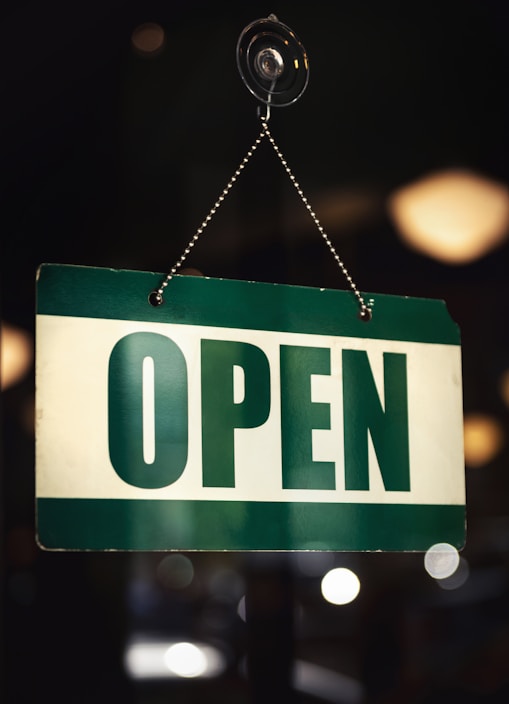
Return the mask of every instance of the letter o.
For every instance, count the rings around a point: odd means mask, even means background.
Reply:
[[[116,343],[110,355],[108,375],[108,427],[110,460],[116,472],[122,480],[133,486],[152,489],[165,487],[173,483],[181,476],[187,463],[188,447],[188,391],[186,362],[182,351],[170,338],[156,333],[136,332],[124,337]],[[154,463],[145,463],[143,451],[143,360],[147,357],[152,358],[154,363],[154,390],[155,450]]]

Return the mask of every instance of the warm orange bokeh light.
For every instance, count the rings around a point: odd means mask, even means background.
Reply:
[[[503,242],[509,233],[509,190],[506,186],[466,170],[451,170],[432,174],[397,191],[389,200],[389,212],[404,242],[416,250],[449,264],[465,264],[483,256]]]
[[[158,54],[163,47],[165,40],[165,34],[164,29],[158,24],[150,22],[139,25],[134,30],[131,37],[132,45],[138,53],[148,56]]]
[[[501,424],[494,418],[490,416],[482,414],[468,414],[464,420],[464,442],[465,460],[466,464],[472,467],[480,467],[490,462],[499,452],[504,442],[504,433]]]
[[[29,333],[5,323],[2,323],[1,330],[1,388],[4,390],[21,380],[28,371],[32,362],[33,356],[32,342]]]

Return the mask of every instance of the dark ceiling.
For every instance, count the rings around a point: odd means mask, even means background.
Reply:
[[[6,85],[3,92],[2,319],[34,333],[35,270],[42,261],[167,272],[180,255],[260,131],[256,101],[243,85],[234,60],[237,37],[247,24],[272,12],[300,36],[310,59],[310,85],[296,105],[271,111],[270,130],[357,284],[364,291],[443,298],[462,332],[465,411],[487,411],[508,428],[509,414],[498,392],[498,378],[509,366],[509,248],[506,244],[472,264],[450,267],[405,248],[387,214],[387,197],[397,188],[431,171],[454,167],[466,168],[508,185],[508,6],[503,0],[447,0],[429,3],[388,1],[290,3],[161,1],[39,2],[19,1],[2,14],[2,62]],[[253,627],[246,635],[236,623],[225,636],[236,656],[248,647],[296,654],[362,683],[368,702],[506,702],[509,695],[509,586],[508,444],[482,469],[467,468],[468,539],[464,554],[471,564],[471,580],[463,590],[442,594],[423,576],[421,555],[333,555],[334,564],[354,565],[367,586],[360,602],[334,614],[313,595],[313,580],[299,578],[291,560],[249,560],[244,555],[195,555],[200,579],[226,563],[256,588],[294,599],[306,614],[304,627],[285,609],[261,611],[262,634]],[[12,704],[50,698],[54,702],[162,702],[170,691],[173,701],[249,701],[249,687],[233,674],[222,687],[133,690],[121,672],[121,651],[132,624],[127,593],[140,561],[129,555],[45,554],[33,546],[33,437],[23,420],[34,395],[32,376],[4,394],[3,527],[7,560],[4,572],[4,651],[8,672],[5,702]],[[189,258],[189,265],[211,276],[341,288],[348,287],[267,142],[262,144]],[[206,607],[200,594],[167,595],[151,618],[172,624],[180,607],[196,622]],[[134,28],[145,22],[157,22],[165,31],[165,47],[154,56],[139,55],[130,43]],[[260,676],[260,697],[270,701],[268,681]],[[154,571],[157,558],[146,557],[142,570]]]

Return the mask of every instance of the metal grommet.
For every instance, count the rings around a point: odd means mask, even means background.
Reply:
[[[160,306],[163,302],[163,297],[160,291],[154,290],[149,294],[148,299],[149,303],[154,307]]]
[[[372,317],[372,309],[367,306],[363,306],[359,312],[359,317],[363,322],[367,322],[371,321]]]

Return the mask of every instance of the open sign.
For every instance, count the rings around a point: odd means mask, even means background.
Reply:
[[[442,302],[376,295],[372,322],[359,321],[349,292],[177,276],[168,291],[166,304],[154,310],[145,300],[157,275],[45,264],[39,271],[37,323],[37,504],[39,541],[43,547],[66,549],[231,549],[424,550],[436,541],[463,544],[465,525],[460,336]]]

